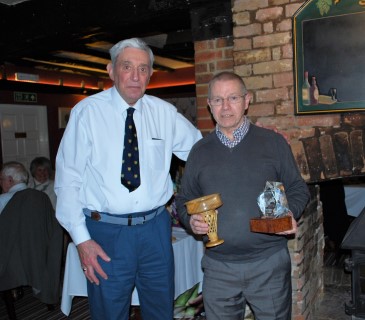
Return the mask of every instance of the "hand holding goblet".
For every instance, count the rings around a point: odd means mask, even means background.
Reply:
[[[217,229],[217,212],[218,214],[217,208],[223,204],[221,200],[220,194],[210,194],[212,195],[205,196],[186,202],[185,204],[187,208],[188,214],[192,215],[193,214],[200,214],[204,217],[204,221],[208,224],[209,227],[207,235],[208,235],[209,241],[206,245],[206,247],[211,247],[216,246],[221,244],[225,241],[218,238]]]

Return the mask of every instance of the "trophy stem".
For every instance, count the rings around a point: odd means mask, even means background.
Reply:
[[[209,210],[202,213],[202,214],[206,223],[208,224],[209,228],[207,235],[209,239],[209,241],[206,245],[206,247],[213,247],[221,244],[225,241],[223,239],[219,239],[217,232],[217,211],[215,210]]]

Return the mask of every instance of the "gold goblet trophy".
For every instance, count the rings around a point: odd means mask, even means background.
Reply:
[[[213,194],[194,199],[185,203],[187,210],[188,214],[192,215],[195,214],[201,214],[209,227],[207,235],[209,239],[209,243],[206,243],[206,247],[213,247],[222,244],[224,240],[218,238],[217,229],[217,212],[218,214],[217,208],[223,204],[219,193]]]

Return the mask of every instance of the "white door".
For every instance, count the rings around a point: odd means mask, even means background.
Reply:
[[[47,118],[47,110],[46,106],[36,105],[37,106],[4,104],[0,104],[1,141],[3,162],[12,161],[17,161],[22,163],[29,170],[30,163],[35,157],[42,156],[49,158],[49,144]]]

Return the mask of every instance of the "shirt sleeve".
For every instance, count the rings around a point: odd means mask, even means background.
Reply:
[[[82,205],[80,201],[80,190],[82,186],[82,179],[86,166],[87,161],[91,151],[90,144],[85,127],[81,118],[80,113],[73,109],[59,148],[56,159],[55,191],[57,196],[56,216],[60,223],[69,233],[72,239],[76,245],[90,239],[90,235],[87,229]]]
[[[176,120],[176,130],[174,140],[173,152],[176,156],[182,160],[186,161],[188,157],[190,151],[193,145],[202,138],[201,132],[195,127],[194,127],[192,123],[179,113],[177,113]]]

